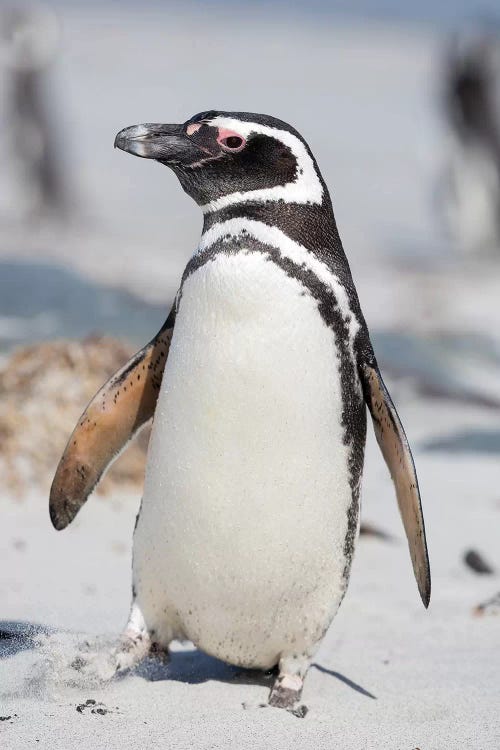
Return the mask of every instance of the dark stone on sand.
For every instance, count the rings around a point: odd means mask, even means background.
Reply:
[[[472,549],[467,551],[464,555],[464,560],[465,564],[475,572],[482,575],[491,575],[495,572],[493,568],[487,563],[480,553]]]

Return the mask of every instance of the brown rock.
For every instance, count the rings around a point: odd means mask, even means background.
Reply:
[[[134,352],[128,345],[111,338],[94,336],[81,341],[64,340],[33,345],[16,350],[9,358],[0,373],[0,482],[14,495],[21,496],[32,486],[48,493],[58,462],[77,420],[89,401],[106,380],[128,360]],[[118,487],[137,487],[143,480],[146,454],[150,430],[148,426],[114,463],[97,488],[97,493],[104,494]]]
[[[473,614],[477,616],[491,615],[496,616],[500,615],[500,592],[494,596],[490,599],[480,604],[473,609]]]

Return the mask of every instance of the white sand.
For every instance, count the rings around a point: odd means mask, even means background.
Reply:
[[[23,503],[2,501],[0,589],[3,593],[2,619],[50,625],[58,631],[41,639],[41,646],[0,660],[0,714],[14,717],[0,725],[0,746],[6,748],[45,747],[66,749],[72,746],[117,748],[165,746],[178,748],[283,747],[408,750],[441,750],[445,748],[497,749],[500,742],[498,710],[498,616],[473,616],[472,609],[500,589],[499,577],[478,576],[466,568],[460,558],[467,547],[475,547],[498,568],[498,522],[500,507],[497,458],[449,458],[416,450],[427,525],[433,576],[433,597],[427,613],[420,604],[390,482],[372,439],[370,439],[364,485],[364,516],[395,536],[393,543],[371,538],[360,539],[348,594],[320,650],[307,679],[303,697],[310,710],[303,720],[274,708],[243,710],[242,702],[265,702],[268,689],[263,682],[241,682],[234,670],[199,653],[176,653],[169,668],[151,667],[117,682],[99,682],[107,667],[107,654],[127,615],[130,581],[130,542],[138,498],[91,499],[76,523],[67,532],[56,534],[49,524],[46,497],[35,494]],[[457,420],[456,410],[407,400],[401,411],[415,446],[438,430],[446,433],[459,423],[484,424],[483,416],[470,410]],[[105,715],[78,712],[75,707],[89,699],[103,703],[111,712]],[[78,655],[92,661],[83,674],[68,666]],[[90,646],[81,646],[87,635]]]
[[[126,619],[130,587],[130,544],[138,498],[92,499],[71,528],[59,535],[49,526],[46,495],[36,492],[22,504],[1,493],[0,576],[1,620],[39,624],[56,629],[37,646],[0,660],[0,715],[14,718],[0,723],[0,748],[177,748],[316,748],[407,750],[499,750],[498,692],[500,619],[491,616],[473,617],[472,608],[500,590],[499,577],[480,577],[465,568],[461,558],[467,547],[475,547],[500,570],[498,456],[426,454],[418,447],[424,440],[467,427],[498,429],[498,415],[458,405],[422,401],[401,384],[392,391],[415,451],[424,502],[433,577],[433,595],[428,613],[420,604],[388,474],[370,435],[365,476],[363,517],[397,536],[394,544],[366,537],[360,540],[348,595],[323,644],[307,680],[303,698],[310,710],[305,720],[271,708],[243,710],[242,702],[265,702],[268,686],[236,679],[234,670],[199,654],[178,652],[167,670],[150,669],[115,683],[102,682],[110,646]],[[155,299],[169,300],[199,233],[201,218],[166,169],[112,151],[113,136],[120,127],[140,121],[181,120],[194,112],[213,107],[273,112],[296,124],[309,139],[332,189],[337,218],[370,326],[420,332],[444,329],[485,334],[498,307],[499,269],[443,262],[409,273],[390,266],[390,256],[414,246],[416,266],[434,254],[441,241],[433,218],[432,193],[443,146],[432,102],[438,36],[426,30],[332,26],[278,19],[268,26],[258,16],[253,21],[208,15],[203,20],[165,13],[132,16],[129,10],[100,12],[95,9],[64,14],[64,64],[57,70],[58,84],[69,100],[60,131],[69,156],[75,183],[86,204],[85,217],[64,234],[1,231],[0,256],[49,258],[70,264],[99,279],[126,286]],[[89,698],[103,703],[110,711],[103,715],[75,709]],[[68,666],[79,656],[91,661],[85,674]],[[248,66],[250,41],[259,40],[259,52]],[[481,362],[485,386],[498,392]]]

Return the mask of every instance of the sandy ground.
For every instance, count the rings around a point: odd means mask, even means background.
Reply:
[[[0,746],[7,748],[49,747],[65,749],[71,746],[121,748],[165,746],[179,748],[295,747],[359,749],[381,747],[388,750],[497,749],[500,744],[500,722],[498,718],[498,616],[472,614],[475,606],[493,596],[500,587],[499,576],[479,576],[463,565],[463,552],[473,546],[499,570],[498,531],[500,508],[497,459],[465,455],[458,458],[421,450],[428,437],[453,433],[458,426],[488,425],[483,414],[466,408],[457,418],[457,408],[407,399],[402,412],[414,445],[424,502],[433,577],[433,597],[427,613],[420,604],[390,482],[371,435],[365,472],[363,517],[393,535],[391,542],[363,536],[359,542],[348,595],[325,639],[307,679],[303,698],[310,711],[303,720],[277,709],[256,707],[267,698],[269,683],[260,677],[245,674],[180,644],[167,668],[149,661],[136,675],[107,682],[108,654],[126,617],[130,584],[130,540],[139,497],[92,498],[74,525],[64,533],[55,533],[49,523],[46,497],[36,493],[22,502],[2,502],[0,589],[3,593],[1,628],[13,628],[7,623],[22,622],[20,639],[0,640],[0,714],[9,718],[0,724]],[[47,635],[30,634],[29,623],[55,629]]]
[[[0,630],[19,633],[17,638],[0,638],[0,718],[0,748],[145,748],[321,748],[405,750],[499,750],[500,722],[498,718],[499,616],[475,616],[472,609],[500,591],[499,575],[479,576],[463,565],[463,552],[474,547],[500,571],[498,453],[441,453],[424,450],[426,442],[476,430],[498,435],[498,413],[457,402],[435,402],[416,397],[406,381],[390,387],[414,448],[424,502],[433,577],[433,596],[427,613],[420,603],[388,473],[370,435],[365,473],[363,517],[395,536],[392,542],[363,537],[359,543],[349,591],[308,675],[303,698],[310,711],[304,720],[271,708],[243,708],[266,700],[269,685],[264,679],[242,673],[181,645],[167,668],[150,663],[121,681],[106,681],[111,647],[126,619],[129,602],[131,538],[139,497],[93,498],[69,530],[57,534],[49,524],[46,492],[35,491],[21,503],[0,490],[2,529],[0,536]],[[16,230],[4,223],[0,228],[0,258],[50,260],[168,305],[199,232],[202,218],[166,170],[111,150],[115,132],[125,125],[143,121],[181,121],[194,112],[214,107],[272,112],[295,124],[309,140],[333,194],[335,212],[370,327],[425,336],[442,331],[486,341],[480,356],[453,354],[447,365],[453,378],[499,398],[500,337],[497,331],[499,264],[457,260],[445,251],[435,220],[435,186],[444,153],[435,101],[441,38],[429,28],[372,27],[267,17],[265,9],[252,20],[207,13],[202,22],[187,12],[144,14],[95,8],[63,13],[62,64],[54,71],[59,95],[57,122],[74,189],[84,207],[67,229]],[[258,53],[247,66],[249,50],[258,39]]]

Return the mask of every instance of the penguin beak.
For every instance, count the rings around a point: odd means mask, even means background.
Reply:
[[[187,135],[182,125],[156,124],[147,123],[124,128],[116,135],[114,146],[124,151],[142,158],[152,159],[170,164],[191,162],[195,158],[199,158],[200,150]]]

